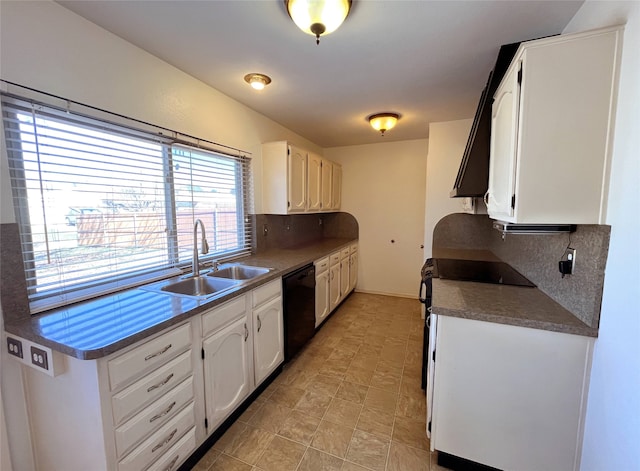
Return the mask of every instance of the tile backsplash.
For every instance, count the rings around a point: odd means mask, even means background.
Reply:
[[[524,234],[508,234],[503,238],[500,232],[492,228],[492,221],[485,215],[476,215],[457,213],[446,216],[438,222],[434,231],[433,248],[489,250],[499,258],[509,264],[528,278],[543,292],[591,327],[598,328],[611,227],[606,225],[578,225],[575,233],[541,234],[536,235]],[[574,273],[563,278],[558,269],[558,263],[568,245],[576,250],[576,255]]]
[[[307,244],[325,238],[358,238],[358,224],[356,220],[351,214],[343,212],[334,213],[281,215],[258,214],[252,216],[255,231],[254,246],[255,253],[271,249],[282,248],[290,248]]]

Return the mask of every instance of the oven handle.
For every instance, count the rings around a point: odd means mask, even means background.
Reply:
[[[426,304],[426,298],[423,297],[423,287],[424,287],[426,291],[426,284],[424,280],[421,280],[420,288],[419,293],[419,300],[422,304]]]

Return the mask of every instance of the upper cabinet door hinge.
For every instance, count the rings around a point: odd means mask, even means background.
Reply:
[[[201,357],[204,361],[205,357],[205,352],[203,347],[201,350]]]
[[[517,78],[517,82],[520,86],[522,84],[522,80],[523,72],[521,67],[518,71]]]
[[[290,155],[291,153],[291,152],[290,148],[287,148],[287,155]]]
[[[436,358],[436,350],[434,349],[432,353],[432,361],[435,362]]]
[[[515,209],[516,195],[512,195],[511,204],[511,208],[514,209]]]

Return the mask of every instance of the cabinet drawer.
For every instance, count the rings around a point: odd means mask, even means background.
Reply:
[[[269,300],[281,295],[282,285],[282,279],[277,279],[262,286],[252,291],[252,306],[255,307],[260,305]]]
[[[124,424],[115,430],[116,449],[119,458],[123,456],[137,443],[144,437],[160,427],[169,420],[188,403],[194,398],[193,381],[193,376],[190,377],[172,390],[160,398]]]
[[[157,369],[117,394],[113,396],[112,400],[114,424],[117,425],[124,419],[159,397],[165,394],[181,381],[191,374],[192,368],[191,351],[187,351],[182,354],[165,365]]]
[[[315,261],[314,264],[316,268],[316,276],[322,273],[327,270],[328,270],[329,266],[329,257],[325,257],[325,258]]]
[[[246,309],[246,299],[244,295],[238,297],[207,312],[202,315],[202,322],[203,336],[205,336],[224,327],[236,319],[245,315]]]
[[[166,451],[170,449],[173,444],[177,443],[182,436],[195,425],[194,407],[194,403],[192,402],[183,410],[123,459],[119,464],[119,471],[139,471],[146,468],[152,463],[164,455]]]
[[[196,447],[195,426],[171,448],[157,461],[146,471],[172,471],[178,468],[181,463],[187,458]]]
[[[340,259],[340,252],[337,252],[330,255],[330,265],[334,265],[339,263]]]
[[[357,252],[358,248],[358,244],[352,244],[350,247],[350,253],[352,254],[356,252]]]
[[[347,258],[350,254],[350,248],[348,247],[343,249],[342,249],[340,253],[340,258],[343,259]]]
[[[111,390],[114,390],[145,370],[164,363],[169,359],[174,357],[183,350],[191,345],[191,330],[189,324],[185,324],[166,333],[120,356],[109,361],[108,366],[109,378]]]

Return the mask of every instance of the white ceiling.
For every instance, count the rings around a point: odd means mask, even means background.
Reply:
[[[57,1],[58,3],[167,62],[323,147],[329,147],[423,138],[428,137],[428,123],[472,117],[489,72],[492,68],[500,45],[560,33],[583,1],[442,1],[354,0],[351,13],[339,29],[315,45],[315,38],[300,31],[288,16],[283,2],[276,0],[189,1],[185,0],[140,1],[90,0]],[[402,116],[397,126],[383,138],[369,127],[366,116],[383,111],[397,112]],[[270,75],[273,81],[264,91],[256,92],[242,80],[249,71]]]

